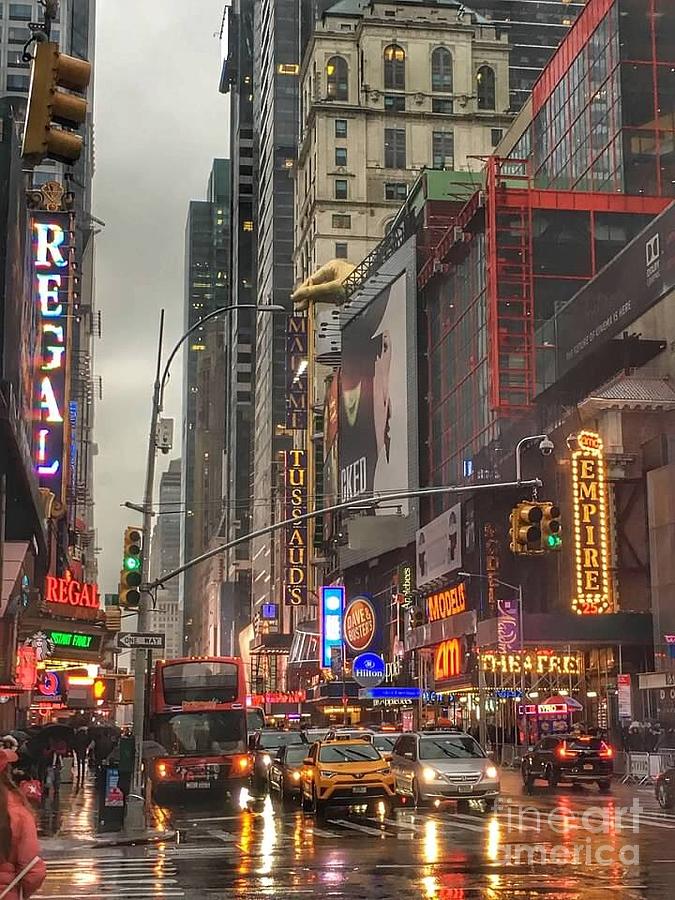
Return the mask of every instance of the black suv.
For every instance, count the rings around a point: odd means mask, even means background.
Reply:
[[[543,738],[524,757],[521,764],[521,772],[524,786],[529,791],[533,788],[535,781],[539,779],[547,781],[550,788],[562,782],[569,783],[596,782],[601,792],[610,792],[613,769],[613,750],[605,741],[598,737],[563,734]]]
[[[277,758],[278,750],[284,746],[301,744],[308,745],[305,736],[302,732],[296,731],[261,730],[249,737],[249,753],[252,759],[252,772],[251,779],[254,787],[263,789],[267,784],[268,768],[273,760]]]

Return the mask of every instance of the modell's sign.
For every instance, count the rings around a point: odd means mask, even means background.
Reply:
[[[39,340],[35,376],[35,401],[33,447],[35,466],[40,486],[48,488],[62,501],[65,492],[64,471],[65,450],[68,445],[69,316],[71,287],[70,268],[70,219],[68,214],[37,212],[32,216],[32,252],[34,272],[34,291],[38,316]]]
[[[98,586],[93,583],[81,582],[73,578],[68,571],[63,577],[59,577],[50,575],[46,576],[45,599],[51,610],[56,613],[57,609],[65,615],[73,615],[79,617],[94,618],[100,607],[100,597]]]
[[[434,622],[465,611],[467,607],[466,586],[464,582],[461,582],[455,586],[429,595],[426,599],[426,603],[427,621]]]
[[[575,566],[576,591],[571,603],[574,611],[580,614],[594,614],[611,612],[613,607],[611,596],[609,534],[607,489],[602,439],[595,433],[583,431],[567,440],[572,452],[572,497],[574,520]]]

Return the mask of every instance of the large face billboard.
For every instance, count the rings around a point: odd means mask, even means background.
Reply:
[[[408,367],[410,363],[408,352],[406,318],[406,275],[405,271],[345,326],[343,333],[340,408],[340,494],[343,501],[380,491],[405,490],[409,482],[408,429]]]
[[[417,582],[419,587],[438,579],[460,568],[462,564],[462,528],[461,503],[458,503],[419,530],[416,537],[417,563]]]

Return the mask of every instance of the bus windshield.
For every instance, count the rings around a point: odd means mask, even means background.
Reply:
[[[212,659],[165,664],[161,670],[162,686],[165,702],[168,706],[179,707],[187,702],[205,702],[228,703],[235,702],[238,698],[238,666],[232,662],[225,662]]]
[[[194,754],[201,755],[226,755],[246,752],[246,742],[245,715],[243,710],[209,711],[210,712],[180,713],[158,716],[155,723],[156,740],[172,755]]]

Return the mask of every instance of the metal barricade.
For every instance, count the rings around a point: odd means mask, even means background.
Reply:
[[[643,784],[650,780],[650,764],[649,760],[650,754],[629,752],[627,755],[627,764],[626,773],[622,779],[622,783],[627,784]]]

